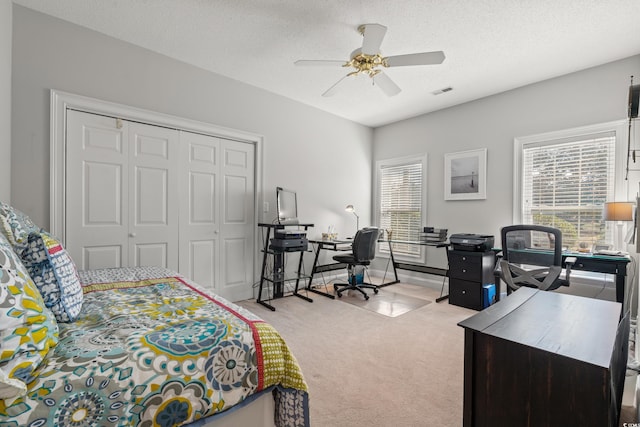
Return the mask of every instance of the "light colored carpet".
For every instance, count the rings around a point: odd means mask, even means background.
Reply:
[[[315,302],[311,303],[295,297],[287,297],[272,301],[278,311],[272,312],[250,300],[239,303],[275,326],[280,332],[299,361],[309,387],[310,399],[311,425],[315,427],[388,426],[462,426],[463,368],[463,354],[464,344],[463,329],[456,324],[477,312],[452,305],[446,301],[428,304],[397,317],[388,317],[315,294],[309,294]],[[440,295],[438,291],[420,286],[397,284],[380,289],[380,293],[391,292],[432,301]]]

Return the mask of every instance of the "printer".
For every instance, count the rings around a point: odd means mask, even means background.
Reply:
[[[486,235],[465,233],[460,233],[458,234],[452,234],[449,239],[453,250],[458,250],[480,252],[486,252],[492,250],[494,243],[494,236],[490,235]]]

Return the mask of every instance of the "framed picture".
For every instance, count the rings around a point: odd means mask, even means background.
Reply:
[[[445,200],[463,200],[486,199],[487,148],[481,149],[445,154],[444,161]]]

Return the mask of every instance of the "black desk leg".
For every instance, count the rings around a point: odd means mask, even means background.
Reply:
[[[298,277],[297,276],[295,288],[293,294],[294,295],[309,302],[313,302],[314,301],[310,298],[306,296],[302,295],[298,293],[300,277],[302,271],[303,263],[303,256],[304,252],[302,251],[301,250],[300,254],[297,273]]]
[[[398,277],[397,268],[397,264],[396,264],[394,256],[392,247],[392,243],[388,240],[388,245],[391,262],[393,268],[394,278],[392,281],[378,285],[378,287],[383,287],[394,284],[399,283],[400,281]],[[385,271],[385,276],[386,274],[386,269]],[[388,264],[387,267],[388,269]]]
[[[449,298],[449,294],[443,295],[445,281],[448,277],[448,272],[447,275],[443,277],[443,280],[441,290],[440,297],[436,298],[436,303],[440,302]]]
[[[312,284],[313,278],[316,272],[320,252],[322,249],[322,243],[317,243],[316,248],[314,260],[308,283],[306,290],[332,299],[336,299],[334,295],[317,290],[312,288]]]
[[[626,276],[618,273],[614,276],[616,276],[616,301],[622,304],[624,311],[625,309],[624,305],[625,293],[625,288]],[[626,269],[626,265],[622,265],[624,266],[618,267],[618,271],[620,271],[620,268]]]
[[[266,266],[268,254],[268,249],[271,229],[267,227],[267,233],[264,246],[262,267],[261,278],[259,288],[259,292],[257,300],[258,303],[273,311],[277,310],[273,306],[267,303],[262,300],[262,295]]]

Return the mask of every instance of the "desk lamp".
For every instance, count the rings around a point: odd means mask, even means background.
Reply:
[[[356,231],[360,230],[359,229],[359,217],[356,213],[353,205],[347,205],[345,209],[348,213],[349,212],[353,213],[356,218],[356,223],[357,227]]]
[[[634,203],[630,202],[608,202],[604,203],[603,216],[604,221],[617,221],[618,237],[616,244],[622,246],[623,239],[622,234],[623,221],[633,221],[633,215]],[[616,249],[622,250],[624,248],[621,247]]]

